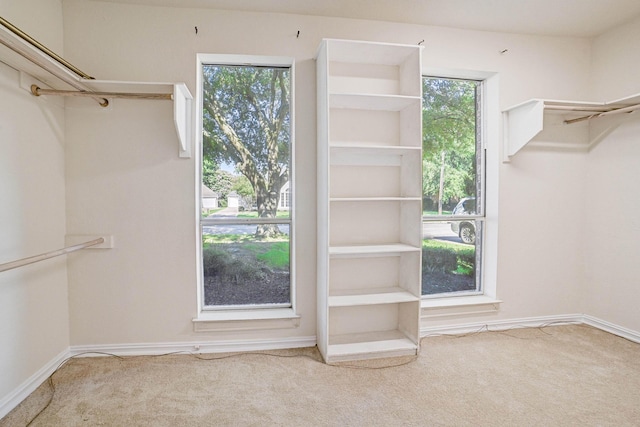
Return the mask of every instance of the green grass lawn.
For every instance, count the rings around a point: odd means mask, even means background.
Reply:
[[[226,208],[217,208],[215,209],[207,209],[203,211],[204,215],[205,216],[209,216]]]
[[[274,269],[284,270],[288,270],[290,262],[290,251],[289,236],[284,234],[280,236],[269,238],[258,239],[252,234],[222,234],[218,235],[203,235],[203,251],[214,246],[218,248],[225,247],[227,251],[232,250],[238,255],[243,255],[261,262]]]

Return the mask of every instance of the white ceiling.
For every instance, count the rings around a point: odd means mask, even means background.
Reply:
[[[210,8],[230,10],[288,13],[321,16],[363,19],[492,31],[544,35],[590,37],[599,35],[640,15],[640,0],[98,0],[120,3],[181,7]]]

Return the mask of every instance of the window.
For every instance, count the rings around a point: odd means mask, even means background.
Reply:
[[[231,61],[229,56],[201,55],[201,124],[202,128],[200,229],[201,233],[201,304],[204,310],[285,307],[292,307],[291,252],[293,211],[292,188],[292,108],[291,104],[292,62],[281,59],[236,57],[237,61]],[[215,195],[217,204],[211,202]]]
[[[485,223],[484,182],[485,161],[482,137],[482,117],[481,98],[483,85],[482,81],[433,77],[423,77],[423,264],[422,296],[444,296],[478,294],[483,292],[482,281],[483,227]]]

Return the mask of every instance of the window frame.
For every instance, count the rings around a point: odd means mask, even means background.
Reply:
[[[295,206],[296,200],[294,191],[295,185],[295,91],[295,59],[290,57],[214,54],[197,54],[196,127],[196,197],[195,206],[197,237],[196,243],[197,301],[198,316],[194,319],[196,330],[205,331],[218,330],[217,327],[207,326],[207,321],[230,321],[234,323],[234,330],[241,330],[246,328],[238,326],[238,322],[247,321],[247,329],[255,329],[250,322],[254,320],[265,320],[272,324],[279,321],[284,321],[282,327],[295,327],[298,320],[295,309],[296,304],[295,267]],[[290,105],[289,190],[291,194],[288,218],[255,219],[251,218],[220,219],[214,220],[202,218],[202,200],[201,191],[202,183],[203,113],[203,68],[207,65],[270,67],[277,68],[288,68],[290,72]],[[290,286],[289,303],[222,306],[205,306],[204,290],[202,230],[205,225],[223,225],[225,224],[288,224],[289,228]],[[229,330],[224,325],[220,330]]]
[[[498,312],[501,301],[497,297],[497,252],[498,232],[497,228],[498,208],[499,141],[500,135],[499,78],[498,73],[467,70],[460,70],[431,67],[423,67],[422,76],[449,79],[475,80],[481,82],[481,87],[478,104],[481,116],[477,125],[481,134],[481,161],[483,181],[480,188],[483,204],[483,215],[466,215],[461,219],[475,219],[482,222],[482,232],[480,248],[476,250],[476,280],[481,280],[480,291],[433,294],[423,295],[421,300],[422,318],[435,318],[476,313]],[[455,216],[440,216],[440,220],[455,219]],[[434,222],[437,217],[430,217]]]

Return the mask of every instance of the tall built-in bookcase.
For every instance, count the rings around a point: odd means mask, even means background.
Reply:
[[[326,362],[418,354],[419,346],[419,323],[421,284],[422,175],[421,170],[421,47],[415,46],[327,39],[322,41],[317,58],[318,100],[318,319],[317,336],[318,346]]]

